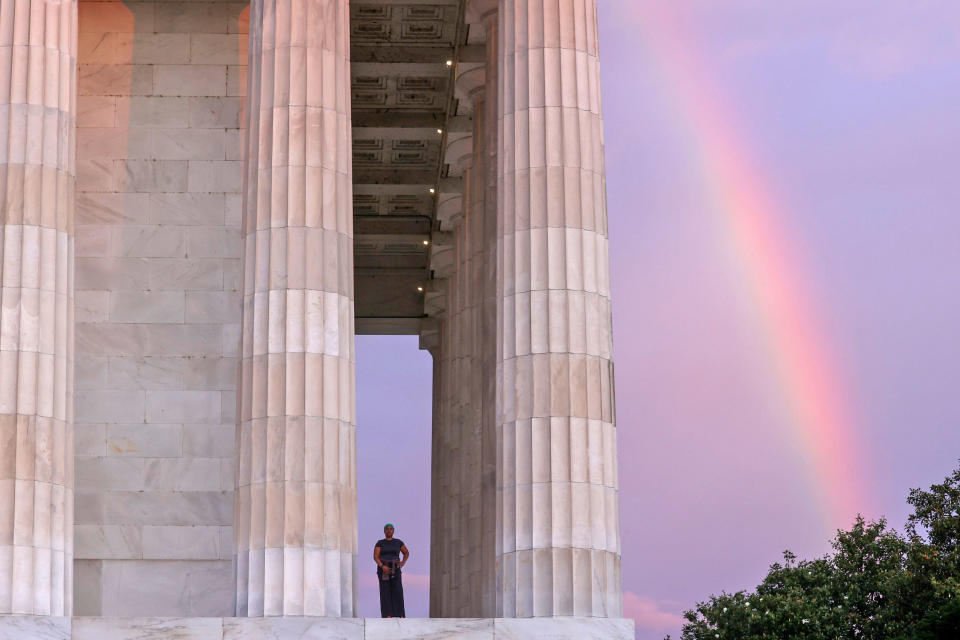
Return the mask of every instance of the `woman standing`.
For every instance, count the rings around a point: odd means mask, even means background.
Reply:
[[[375,546],[374,553],[374,559],[377,565],[377,571],[380,595],[381,617],[385,618],[396,617],[405,617],[401,570],[411,555],[402,540],[394,538],[394,526],[389,523],[384,526],[385,538],[378,541]]]

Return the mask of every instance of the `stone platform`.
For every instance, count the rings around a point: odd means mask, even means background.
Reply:
[[[579,617],[492,619],[388,619],[271,617],[267,618],[131,618],[0,616],[0,640],[428,640],[440,640],[450,638],[473,640],[634,640],[634,622],[628,619],[587,618]]]

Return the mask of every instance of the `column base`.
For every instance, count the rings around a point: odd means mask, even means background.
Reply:
[[[416,619],[280,617],[258,618],[127,618],[15,616],[1,615],[0,620],[0,640],[407,640],[452,638],[474,640],[521,640],[547,638],[554,640],[634,640],[634,620],[578,617],[496,619]]]

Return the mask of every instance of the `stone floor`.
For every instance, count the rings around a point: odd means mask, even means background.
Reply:
[[[267,618],[129,618],[0,616],[0,640],[336,640],[440,640],[450,638],[477,640],[516,640],[535,639],[568,640],[631,640],[635,637],[633,620],[576,617],[512,619],[451,619]]]

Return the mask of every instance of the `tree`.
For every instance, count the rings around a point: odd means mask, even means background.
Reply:
[[[871,523],[859,516],[851,530],[838,532],[832,543],[832,552],[821,558],[799,561],[789,550],[783,553],[783,562],[772,564],[764,581],[753,591],[725,592],[701,602],[685,614],[682,640],[957,640],[960,636],[960,467],[942,484],[933,485],[928,491],[912,489],[907,502],[915,508],[907,523],[905,536],[890,528],[884,519]]]

